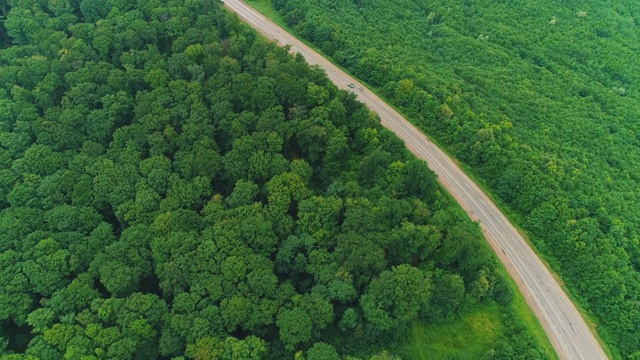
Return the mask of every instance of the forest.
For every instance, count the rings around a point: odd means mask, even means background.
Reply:
[[[640,3],[620,0],[585,2],[450,0],[419,1],[411,0],[271,0],[269,5],[278,10],[280,19],[298,35],[311,42],[338,63],[368,83],[457,158],[473,173],[531,238],[532,243],[564,281],[565,286],[592,321],[615,358],[640,359],[640,241],[638,237],[640,212],[640,69]]]
[[[393,352],[416,320],[424,324],[440,324],[487,304],[500,308],[501,333],[484,356],[488,359],[543,359],[548,356],[512,305],[514,293],[480,230],[442,189],[425,162],[416,159],[353,94],[336,89],[321,69],[309,67],[303,58],[266,41],[215,2],[207,0],[0,0],[0,358],[4,360],[113,359],[298,359],[317,360],[398,359]]]

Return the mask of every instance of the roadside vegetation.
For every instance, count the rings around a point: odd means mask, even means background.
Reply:
[[[0,358],[4,360],[115,359],[294,359],[321,360],[391,359],[417,325],[444,329],[459,318],[498,326],[472,353],[487,359],[545,359],[547,349],[516,311],[513,288],[478,228],[439,186],[425,162],[415,159],[396,136],[381,127],[379,119],[350,94],[333,86],[322,71],[266,41],[214,1],[0,0]]]
[[[315,44],[338,63],[368,83],[465,164],[514,214],[537,248],[560,275],[578,303],[593,320],[615,358],[640,358],[640,242],[638,238],[640,210],[640,87],[640,43],[637,30],[640,23],[640,6],[637,2],[611,1],[604,3],[552,3],[544,1],[499,2],[483,0],[466,1],[360,0],[324,1],[298,0],[271,0],[273,6],[292,31]]]
[[[491,350],[493,345],[501,335],[500,313],[497,307],[481,307],[449,322],[441,324],[437,324],[428,326],[420,322],[415,323],[411,333],[411,337],[398,352],[403,359],[423,359],[444,360],[452,358],[465,359],[481,359],[487,352]]]

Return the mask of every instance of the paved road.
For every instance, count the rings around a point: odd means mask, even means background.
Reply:
[[[325,70],[329,78],[340,88],[354,92],[360,100],[379,115],[383,125],[396,133],[416,156],[427,161],[430,167],[438,176],[439,181],[457,200],[473,220],[479,222],[490,244],[517,283],[528,303],[537,315],[559,356],[563,359],[573,359],[590,360],[607,359],[601,347],[577,310],[547,269],[512,225],[483,192],[452,160],[396,111],[356,80],[335,66],[316,52],[240,0],[225,0],[225,5],[242,19],[268,38],[282,45],[290,44],[292,53],[301,53],[310,65],[318,65]],[[349,83],[354,84],[354,88],[347,87]]]

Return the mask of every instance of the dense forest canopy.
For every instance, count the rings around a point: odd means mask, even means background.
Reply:
[[[638,234],[640,211],[640,85],[640,3],[632,1],[559,2],[539,1],[440,0],[430,1],[400,0],[271,0],[289,26],[374,87],[404,111],[410,118],[465,163],[509,207],[536,245],[558,271],[582,307],[595,318],[599,332],[613,348],[616,357],[633,358],[640,356],[640,247]]]
[[[304,359],[391,359],[388,352],[416,319],[430,323],[442,322],[483,303],[496,303],[503,309],[502,334],[485,356],[489,359],[544,359],[544,352],[510,305],[514,295],[479,230],[441,189],[426,164],[410,155],[400,140],[380,126],[379,119],[347,92],[337,90],[319,68],[309,68],[303,59],[264,41],[214,1],[1,0],[0,5],[0,357],[4,359]]]

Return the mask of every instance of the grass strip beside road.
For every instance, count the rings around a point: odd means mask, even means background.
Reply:
[[[501,314],[501,308],[495,303],[481,305],[465,313],[462,316],[440,324],[426,324],[420,321],[415,322],[408,338],[398,346],[395,352],[405,360],[443,360],[455,358],[460,359],[474,359],[485,358],[497,340],[503,336],[503,320]],[[537,341],[544,349],[548,359],[559,360],[541,325],[526,303],[513,280],[509,276],[509,285],[514,292],[515,296],[511,306],[518,320],[526,324]],[[502,269],[503,275],[507,277],[506,270]]]
[[[491,350],[495,341],[502,336],[502,325],[500,321],[500,315],[499,308],[494,305],[480,307],[468,313],[461,317],[445,323],[428,325],[418,321],[414,325],[410,336],[404,344],[399,347],[397,351],[398,355],[407,360],[444,360],[453,358],[470,359],[484,358],[487,352]]]

